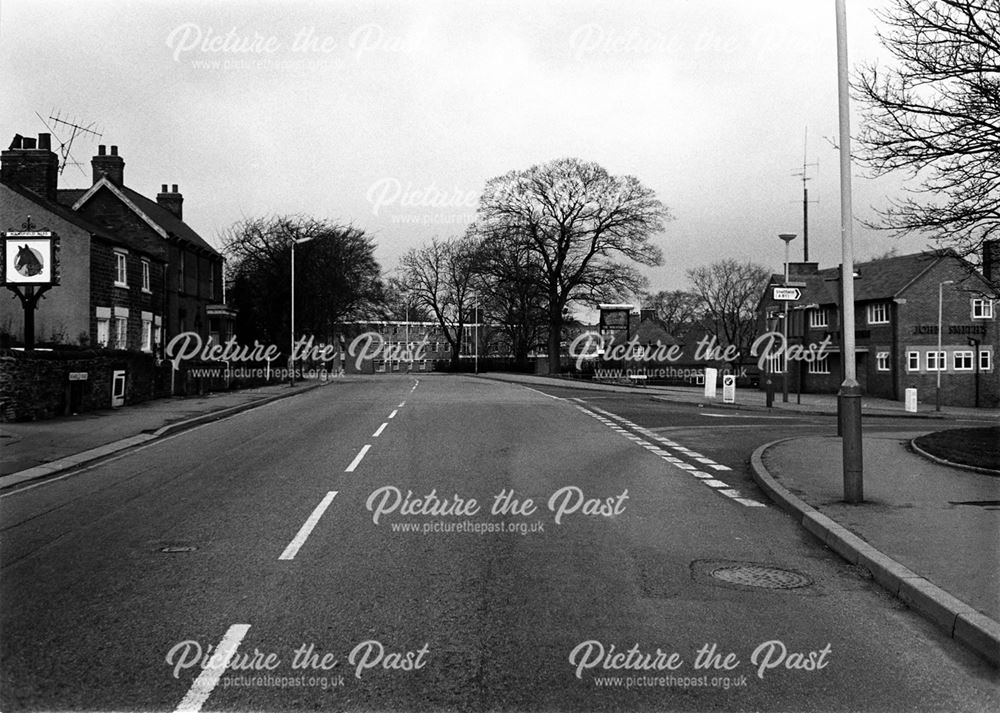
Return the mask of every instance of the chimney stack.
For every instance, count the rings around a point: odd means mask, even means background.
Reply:
[[[38,139],[24,137],[16,134],[9,149],[0,153],[0,181],[10,184],[18,185],[51,200],[55,200],[59,173],[59,160],[57,155],[51,151],[51,140],[49,134],[39,134]]]
[[[183,196],[179,193],[177,184],[172,184],[172,190],[168,192],[166,183],[161,185],[162,190],[156,197],[157,204],[170,212],[180,220],[183,220],[182,213]]]
[[[124,160],[118,156],[118,146],[112,146],[110,155],[107,154],[105,145],[99,145],[98,150],[98,155],[92,158],[93,182],[96,183],[105,175],[115,186],[122,186],[123,182]]]

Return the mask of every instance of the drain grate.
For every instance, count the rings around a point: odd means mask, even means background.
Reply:
[[[695,579],[704,583],[731,587],[739,589],[756,589],[789,590],[807,587],[813,584],[813,580],[803,573],[788,569],[760,563],[711,560],[703,560],[692,563],[692,573]]]
[[[711,576],[724,582],[741,585],[774,589],[792,589],[810,585],[812,581],[804,575],[793,571],[771,567],[752,564],[741,564],[721,567],[711,572]]]
[[[196,551],[198,548],[194,546],[168,546],[158,549],[162,553],[187,553]]]

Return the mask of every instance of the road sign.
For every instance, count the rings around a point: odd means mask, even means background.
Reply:
[[[723,403],[735,403],[735,393],[736,387],[735,380],[735,375],[729,374],[723,375]]]
[[[797,301],[801,299],[801,291],[799,288],[791,287],[773,287],[773,299],[779,301]]]

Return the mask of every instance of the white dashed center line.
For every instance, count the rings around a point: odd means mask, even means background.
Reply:
[[[386,427],[387,427],[388,423],[387,422],[382,424],[381,425],[372,435],[372,437],[379,437]]]
[[[210,658],[207,665],[196,678],[187,694],[176,709],[176,713],[198,713],[214,689],[250,628],[249,624],[234,624],[228,630]]]
[[[361,449],[349,466],[345,470],[345,472],[354,472],[357,467],[363,459],[366,454],[372,445],[367,444],[361,448]]]
[[[310,515],[293,539],[278,558],[280,560],[292,560],[304,543],[336,495],[338,491],[329,491],[323,499]]]
[[[393,410],[389,415],[388,419],[392,419],[397,415],[398,411],[399,410]]]

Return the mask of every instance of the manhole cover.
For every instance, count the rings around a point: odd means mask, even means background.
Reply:
[[[718,560],[700,560],[692,563],[692,574],[695,579],[703,583],[742,589],[793,590],[813,585],[813,580],[805,574],[793,570],[761,563]]]
[[[193,546],[168,546],[162,547],[159,551],[163,553],[187,553],[192,552],[197,550],[197,547]]]
[[[804,575],[788,570],[752,564],[739,564],[720,567],[710,572],[711,576],[725,582],[747,586],[775,589],[791,589],[811,585],[811,580]]]

